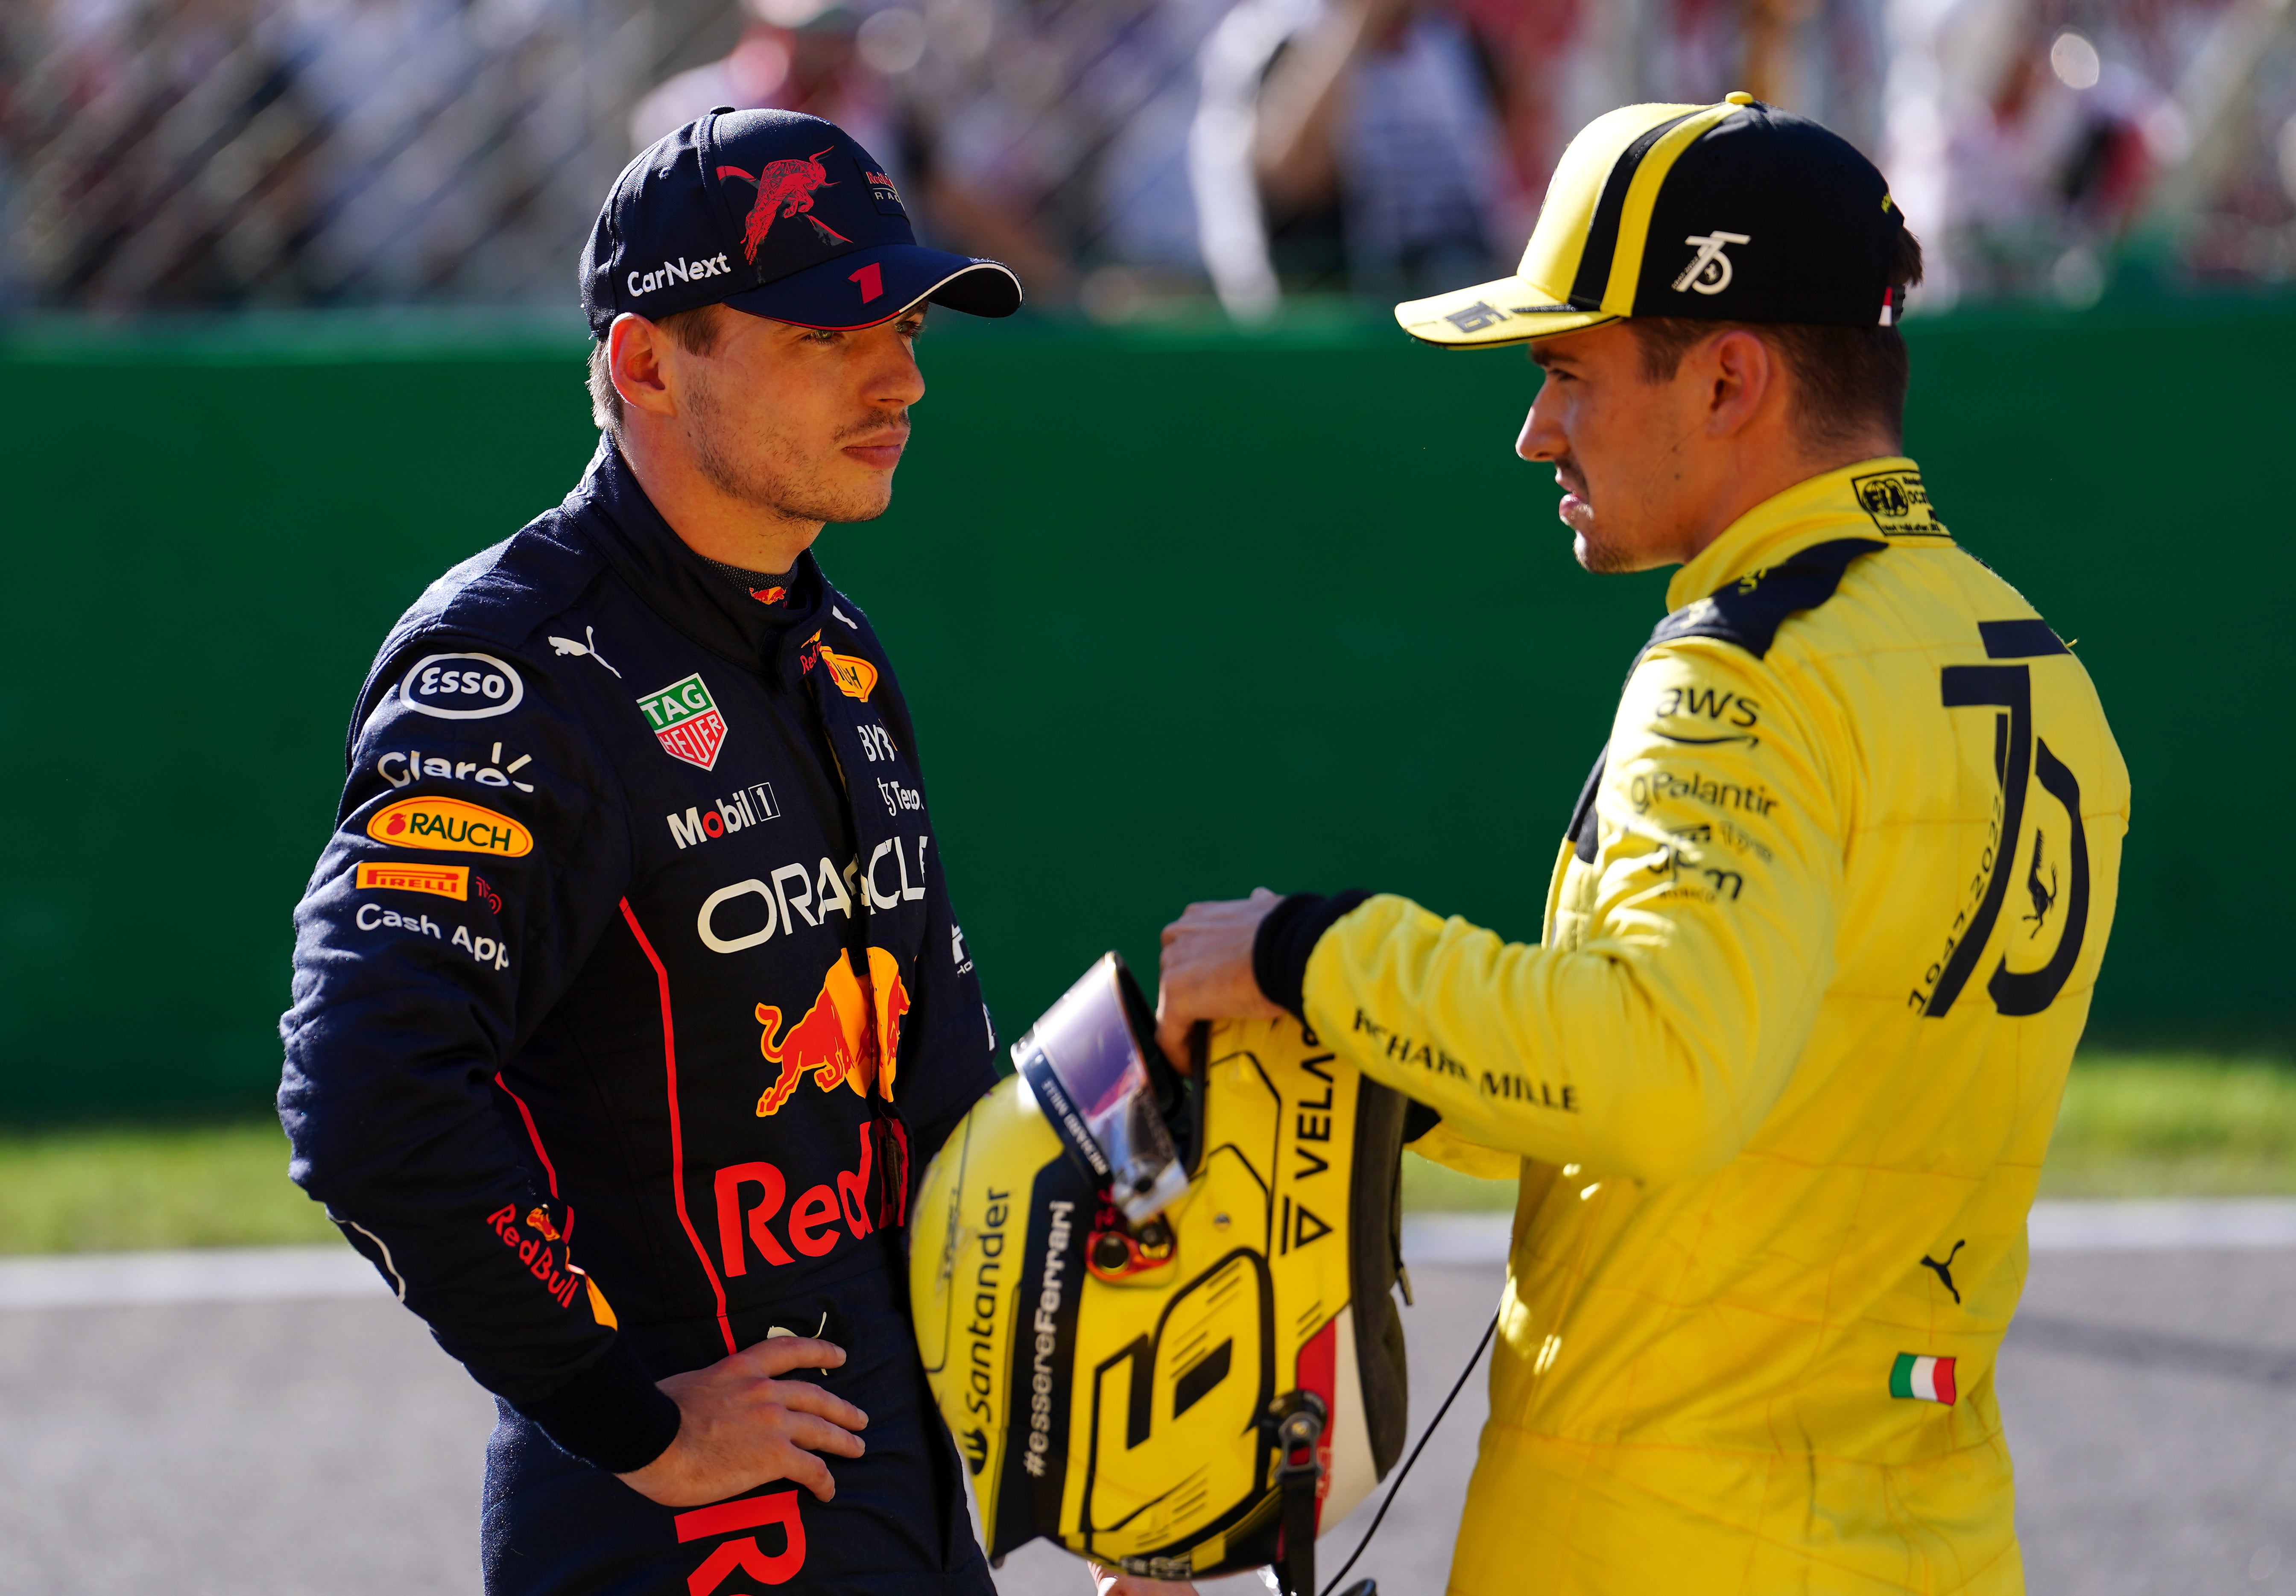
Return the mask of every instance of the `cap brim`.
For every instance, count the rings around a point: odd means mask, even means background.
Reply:
[[[774,282],[730,295],[722,303],[747,313],[812,328],[843,331],[873,325],[905,313],[927,301],[967,314],[989,317],[1009,316],[1020,307],[1024,294],[1015,274],[1003,263],[906,244],[888,244],[850,251]]]
[[[1509,277],[1396,306],[1393,313],[1402,329],[1423,342],[1454,348],[1500,347],[1578,331],[1620,319],[1609,313],[1556,303],[1549,293],[1520,277]]]

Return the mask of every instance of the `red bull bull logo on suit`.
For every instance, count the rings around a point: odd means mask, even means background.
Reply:
[[[856,970],[850,954],[841,952],[827,971],[820,992],[807,1012],[781,1033],[783,1011],[773,1004],[758,1003],[755,1016],[763,1027],[760,1052],[779,1073],[757,1102],[757,1116],[768,1117],[782,1109],[808,1069],[821,1091],[833,1091],[841,1084],[865,1099],[873,1084],[885,1101],[892,1100],[901,1022],[911,1003],[896,958],[886,949],[867,947],[865,972]]]

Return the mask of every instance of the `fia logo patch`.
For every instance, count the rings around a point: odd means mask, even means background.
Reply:
[[[1918,471],[1901,469],[1853,477],[1850,486],[1858,504],[1872,518],[1878,529],[1889,536],[1948,536],[1947,529],[1938,521]]]

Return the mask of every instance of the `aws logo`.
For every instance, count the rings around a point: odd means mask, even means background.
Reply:
[[[517,821],[484,806],[449,798],[424,797],[399,800],[376,812],[367,823],[366,833],[374,840],[391,845],[442,850],[481,852],[504,857],[521,857],[532,851],[532,834]]]

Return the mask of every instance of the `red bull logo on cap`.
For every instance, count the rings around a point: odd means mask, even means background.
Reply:
[[[825,975],[821,991],[809,1009],[776,1039],[783,1012],[775,1005],[759,1003],[755,1016],[764,1028],[759,1045],[764,1058],[777,1068],[778,1076],[759,1098],[756,1111],[760,1118],[776,1114],[791,1096],[801,1076],[809,1069],[821,1091],[834,1091],[841,1083],[865,1099],[873,1084],[886,1101],[892,1099],[900,1025],[911,1003],[895,956],[884,948],[866,948],[867,973],[856,971],[849,954],[841,953]]]
[[[757,197],[746,218],[743,245],[746,258],[753,264],[775,220],[803,216],[824,242],[849,243],[850,240],[810,214],[815,209],[813,195],[821,187],[834,186],[819,158],[830,151],[827,147],[810,157],[778,160],[767,164],[756,176],[733,165],[717,168],[718,179],[738,178],[757,187]]]

